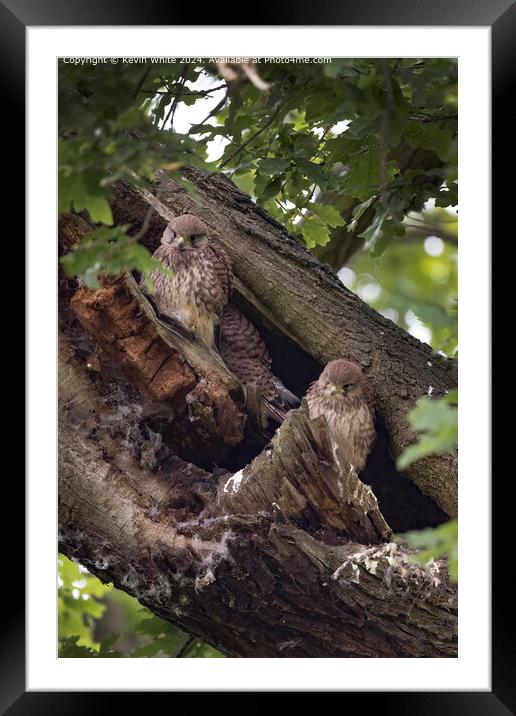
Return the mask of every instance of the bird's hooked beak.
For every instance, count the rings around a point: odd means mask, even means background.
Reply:
[[[343,395],[343,390],[341,387],[334,385],[336,384],[331,384],[330,389],[330,394],[332,397],[336,395]]]
[[[185,238],[183,236],[179,236],[176,240],[176,243],[178,247],[180,250],[184,249],[186,242]]]

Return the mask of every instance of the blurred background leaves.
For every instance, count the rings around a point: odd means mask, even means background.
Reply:
[[[442,558],[446,558],[449,576],[452,581],[456,582],[458,579],[458,525],[457,520],[452,520],[435,528],[430,528],[417,531],[407,532],[400,536],[400,539],[405,542],[418,551],[413,560],[418,563],[423,564]]]
[[[62,555],[58,555],[58,615],[59,657],[107,658],[136,657],[202,657],[218,658],[222,654],[153,614],[147,609],[141,606],[135,598],[109,584],[104,584],[84,567]]]
[[[409,330],[422,323],[428,330],[419,334],[435,348],[452,355],[456,347],[454,342],[457,230],[457,63],[455,59],[338,59],[323,63],[280,64],[263,60],[252,66],[261,82],[252,82],[237,63],[231,66],[234,77],[229,81],[228,66],[208,59],[190,63],[141,61],[76,65],[59,63],[59,210],[87,210],[93,220],[104,225],[103,234],[89,241],[88,251],[62,260],[65,271],[92,286],[102,272],[146,267],[145,249],[130,243],[131,229],[123,239],[121,227],[113,227],[109,201],[113,182],[123,179],[148,187],[162,170],[182,182],[181,167],[188,163],[225,173],[321,259],[338,271],[346,266],[357,274],[373,274],[382,291],[374,299],[376,306]]]
[[[315,255],[335,270],[344,285],[382,314],[442,354],[457,359],[458,190],[457,185],[457,60],[452,58],[335,58],[328,62],[277,63],[263,60],[249,66],[207,58],[184,64],[173,58],[161,63],[148,59],[114,63],[100,59],[84,64],[59,63],[59,211],[87,212],[98,227],[61,259],[62,270],[94,289],[103,274],[135,269],[147,276],[153,265],[133,226],[114,226],[110,203],[113,184],[121,179],[150,189],[160,172],[166,172],[190,191],[194,188],[182,179],[181,168],[189,164],[225,173]],[[82,567],[59,556],[59,652],[61,656],[120,657],[221,656],[217,652],[144,610],[134,598],[96,579]],[[430,385],[409,416],[419,440],[398,459],[400,468],[430,452],[448,452],[457,442],[457,394],[437,396]],[[404,535],[424,561],[446,556],[452,577],[457,573],[457,524],[451,521],[435,529]]]

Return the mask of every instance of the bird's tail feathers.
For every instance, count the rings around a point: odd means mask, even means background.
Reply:
[[[281,423],[289,410],[296,409],[300,407],[301,402],[298,397],[289,390],[284,385],[279,379],[273,376],[272,381],[275,391],[274,397],[266,400],[266,407],[268,415],[275,420]]]

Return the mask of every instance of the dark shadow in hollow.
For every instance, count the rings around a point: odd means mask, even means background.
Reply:
[[[383,417],[377,414],[377,438],[364,470],[360,475],[361,480],[371,487],[378,501],[381,512],[394,532],[402,532],[436,526],[450,519],[431,498],[423,494],[415,484],[397,470],[389,449],[389,441]],[[272,367],[274,374],[282,380],[286,386],[300,398],[304,396],[309,385],[317,379],[322,369],[322,365],[288,338],[282,335],[270,325],[264,325],[256,311],[243,297],[234,295],[233,299],[235,303],[257,327],[268,346],[272,359]],[[232,472],[240,470],[252,461],[264,448],[264,444],[256,442],[250,435],[218,466]],[[278,425],[271,425],[271,438]]]
[[[401,532],[437,526],[451,519],[431,498],[423,494],[412,481],[397,471],[394,461],[390,454],[388,436],[382,416],[377,414],[377,438],[364,469],[360,475],[361,480],[370,486],[377,498],[380,509],[387,522],[394,532]]]

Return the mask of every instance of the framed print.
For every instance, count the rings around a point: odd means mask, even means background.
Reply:
[[[20,118],[26,106],[26,208],[11,213],[27,226],[28,413],[26,565],[17,539],[12,588],[19,595],[26,570],[26,610],[10,609],[4,643],[3,707],[10,713],[94,709],[98,691],[344,691],[378,700],[395,712],[506,713],[514,706],[502,594],[491,587],[491,562],[509,519],[499,516],[491,534],[491,507],[510,509],[490,482],[490,215],[501,217],[504,186],[490,197],[490,135],[508,137],[505,112],[490,113],[490,96],[503,103],[512,65],[514,7],[508,2],[486,8],[404,3],[335,8],[300,9],[295,24],[283,8],[251,25],[217,24],[208,16],[194,26],[150,3],[120,14],[111,4],[69,4],[65,7],[6,2],[2,7],[4,97],[12,146],[24,146]]]

